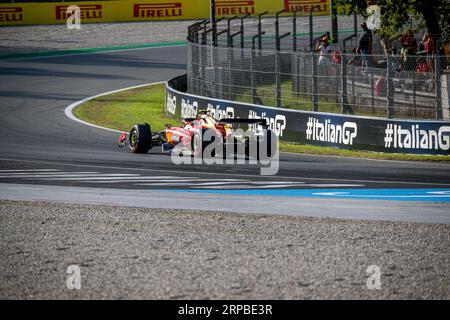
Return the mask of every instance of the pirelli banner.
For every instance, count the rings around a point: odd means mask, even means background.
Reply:
[[[25,3],[0,4],[0,25],[50,24],[57,24],[66,23],[68,16],[67,12],[70,5],[77,5],[80,9],[81,23],[136,21],[161,20],[189,20],[204,19],[210,17],[210,0],[124,0],[112,1],[53,2]],[[296,11],[300,14],[308,15],[312,10],[315,16],[329,14],[329,0],[215,0],[217,17],[229,17],[237,15],[256,14],[267,11],[272,14],[285,8],[289,12]]]
[[[185,93],[186,87],[186,75],[170,80],[166,86],[166,113],[177,118],[184,118],[195,117],[199,110],[207,110],[215,119],[237,117],[258,119],[265,118],[270,128],[281,140],[320,146],[331,146],[341,148],[393,153],[430,154],[450,155],[450,122],[440,121],[396,120],[311,112],[276,108],[230,101],[201,97]]]

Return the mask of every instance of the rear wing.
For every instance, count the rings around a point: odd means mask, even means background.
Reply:
[[[239,118],[230,118],[228,119],[223,119],[219,120],[219,123],[227,123],[232,124],[236,123],[243,124],[258,124],[266,128],[267,128],[267,123],[266,119],[259,119]]]

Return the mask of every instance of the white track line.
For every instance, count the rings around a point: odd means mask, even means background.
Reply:
[[[0,169],[0,174],[18,173],[22,173],[37,172],[35,173],[42,172],[60,172],[60,170],[58,169],[17,169]]]
[[[118,93],[123,91],[135,89],[147,86],[159,84],[164,84],[167,82],[152,82],[154,83],[149,83],[128,87],[115,90],[102,93],[94,96],[88,97],[82,100],[73,103],[65,108],[65,115],[72,120],[83,124],[89,126],[96,128],[105,130],[118,133],[123,133],[123,131],[117,130],[96,125],[82,120],[78,118],[73,114],[73,110],[78,106],[86,102],[94,99],[100,97],[105,96],[111,94]]]
[[[18,178],[27,179],[34,178],[32,179],[51,180],[70,179],[74,180],[81,179],[98,178],[103,176],[103,178],[111,178],[118,179],[121,177],[131,178],[140,176],[137,174],[97,174],[99,173],[91,174],[79,174],[73,173],[75,174],[68,174],[46,175],[35,175],[13,176],[0,176],[0,178]]]
[[[361,184],[305,184],[305,186],[312,187],[327,188],[344,187],[365,187],[365,185]]]
[[[231,185],[226,187],[226,189],[265,189],[280,188],[291,187],[295,187],[295,185],[291,184],[279,184],[275,185]],[[341,184],[343,185],[335,184],[332,185],[328,184],[299,184],[299,186],[304,187],[326,188],[333,187],[364,187],[364,185],[348,184]],[[220,190],[225,188],[222,186],[199,186],[193,185],[192,188],[199,189],[216,189]]]
[[[120,176],[97,175],[96,176],[92,176],[83,178],[83,177],[79,178],[75,177],[65,177],[51,178],[51,177],[43,179],[41,180],[47,180],[70,181],[74,181],[78,180],[83,181],[95,181],[104,180],[105,182],[109,182],[108,180],[114,181],[117,180],[122,180],[124,181],[129,180],[134,181],[142,179],[146,181],[151,180],[163,181],[160,177],[147,177],[138,175]],[[168,179],[165,176],[166,180],[165,181],[178,181],[179,177],[173,177],[173,179]],[[195,176],[192,178],[185,181],[192,181],[196,180]]]
[[[290,184],[279,184],[277,185],[232,185],[226,186],[226,189],[238,190],[241,189],[265,189],[280,188],[291,187],[294,185]],[[199,189],[215,189],[219,190],[224,189],[224,186],[197,186],[193,185],[192,188]]]
[[[130,183],[145,182],[162,181],[160,177],[149,177],[144,176],[140,177],[129,178],[125,177],[121,178],[114,179],[116,178],[112,178],[94,179],[96,180],[90,179],[83,179],[83,181],[91,183]],[[164,177],[167,179],[164,181],[174,181],[178,178],[176,177]],[[192,181],[196,181],[196,178],[192,178]]]
[[[100,181],[101,180],[95,181],[89,181],[89,183],[119,183],[133,183],[137,185],[137,183],[148,183],[150,184],[156,182],[171,182],[169,181],[178,182],[183,180],[162,180],[151,178],[141,177],[143,178],[117,180],[119,179]],[[246,181],[244,180],[236,179],[236,181],[232,181],[226,182],[226,181],[223,183],[241,183]],[[188,181],[196,182],[197,181],[202,181],[202,179],[197,179],[193,179]],[[217,179],[209,179],[212,181],[220,181]],[[228,180],[232,180],[234,179],[230,179]]]
[[[158,187],[163,186],[179,186],[192,187],[197,186],[201,183],[189,182],[157,182],[155,183],[144,183],[136,184],[134,185],[143,186],[151,186],[149,187],[156,186]],[[223,189],[223,186],[220,186],[221,189]]]
[[[282,179],[282,178],[294,180],[323,181],[336,181],[349,182],[362,183],[385,184],[401,184],[409,186],[412,185],[435,186],[450,186],[450,183],[417,182],[405,181],[399,181],[395,180],[391,181],[387,180],[382,181],[378,180],[358,179],[332,178],[308,177],[276,176]],[[123,170],[123,167],[110,165],[86,164],[79,164],[68,162],[57,162],[49,160],[40,160],[18,159],[6,157],[0,157],[0,160],[30,163],[34,163],[65,166],[90,168],[105,169]],[[169,173],[178,174],[192,174],[192,171],[188,171],[165,169],[155,169],[143,168],[127,167],[127,170],[131,171],[146,172],[153,172],[163,174]],[[239,177],[247,177],[252,179],[261,177],[260,175],[239,173],[231,173],[221,172],[220,176]],[[198,175],[210,175],[214,174],[213,172],[199,171],[194,173]]]
[[[335,194],[337,195],[333,195],[333,197],[341,197],[350,198],[348,197],[357,198],[449,198],[450,196],[450,195],[357,195],[347,194],[345,195],[341,194]]]
[[[303,182],[272,182],[268,181],[256,182],[248,181],[250,182],[244,182],[247,184],[259,186],[257,185],[283,185],[287,184],[292,185],[302,185],[305,183]],[[200,183],[196,185],[202,186],[215,185],[234,184],[236,184],[236,182],[207,182],[203,183]]]
[[[41,177],[48,176],[72,175],[76,174],[79,175],[83,174],[86,175],[97,175],[101,173],[97,172],[69,172],[57,171],[55,172],[32,172],[22,173],[24,172],[18,173],[6,173],[0,172],[0,177],[18,177],[31,176],[36,177],[43,176]]]
[[[113,181],[126,180],[134,181],[139,180],[151,181],[166,182],[177,182],[200,181],[217,181],[217,179],[204,179],[200,178],[182,179],[155,179],[151,177],[148,178],[139,176],[133,177],[113,177],[95,176],[97,177],[75,178],[70,177],[66,178],[45,178],[41,180],[47,180],[70,181],[87,181],[85,182],[94,181],[100,181],[111,182],[107,180]]]

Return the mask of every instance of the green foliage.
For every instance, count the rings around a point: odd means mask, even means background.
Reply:
[[[336,5],[347,5],[353,11],[365,17],[367,16],[366,10],[368,5],[377,4],[381,9],[381,29],[377,31],[390,37],[395,37],[407,27],[410,17],[416,21],[422,21],[424,26],[432,33],[436,35],[437,37],[441,35],[444,41],[449,41],[450,37],[450,0],[377,0],[373,1],[367,0],[335,0]]]

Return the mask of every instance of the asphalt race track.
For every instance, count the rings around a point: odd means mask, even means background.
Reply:
[[[53,299],[105,298],[202,299],[208,298],[241,299],[368,298],[449,299],[448,273],[450,206],[450,165],[438,163],[383,161],[281,153],[279,174],[275,176],[261,176],[259,167],[252,165],[174,165],[168,155],[153,150],[148,155],[136,155],[116,146],[118,134],[78,123],[64,115],[66,107],[79,100],[105,92],[142,84],[163,81],[185,72],[185,46],[176,46],[55,57],[0,61],[0,298]],[[73,264],[80,265],[82,272],[82,290],[68,290],[65,283],[66,267]],[[381,266],[383,290],[368,290],[366,267],[374,264]]]
[[[310,198],[350,199],[345,206],[351,211],[352,204],[359,208],[362,202],[369,207],[376,204],[371,199],[389,201],[393,211],[399,205],[404,219],[408,220],[404,207],[406,200],[427,201],[411,206],[430,210],[418,221],[440,222],[450,222],[450,214],[443,214],[449,207],[450,168],[449,164],[383,161],[290,154],[281,154],[279,174],[275,176],[259,176],[259,167],[252,165],[174,165],[168,155],[154,150],[149,155],[136,155],[116,147],[117,133],[82,125],[66,117],[64,110],[71,103],[100,93],[140,84],[164,81],[185,72],[185,46],[175,46],[68,56],[0,61],[1,132],[0,183],[2,189],[7,183],[134,190],[139,189],[151,190],[158,189],[202,192],[188,195],[209,195],[218,199],[216,190],[227,189],[234,193],[248,193],[249,189],[264,190],[266,197],[290,196],[290,201],[306,204]],[[369,189],[369,193],[352,195],[352,190]],[[230,211],[238,211],[244,204],[235,204]],[[438,210],[439,220],[433,220],[433,210]],[[295,189],[307,189],[315,192],[298,193]],[[214,203],[208,203],[207,209],[214,209]],[[180,202],[184,194],[178,193],[177,197]],[[430,201],[441,203],[430,207]],[[292,190],[280,194],[280,189]],[[350,216],[358,218],[357,212]],[[227,192],[219,197],[227,197]],[[179,202],[174,207],[180,207]]]

